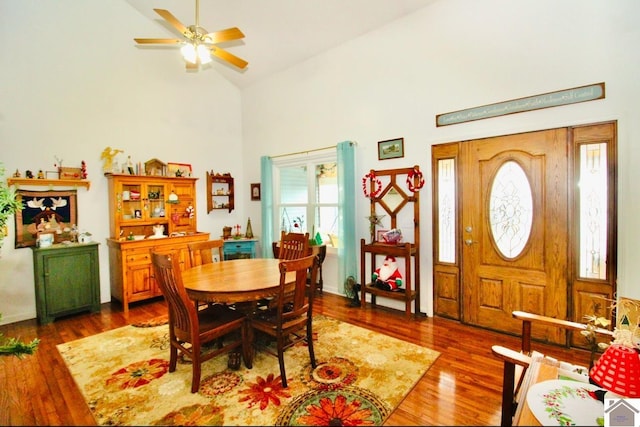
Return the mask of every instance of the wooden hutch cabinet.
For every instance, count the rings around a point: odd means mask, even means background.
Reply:
[[[130,303],[144,300],[163,295],[155,282],[151,258],[151,251],[166,252],[177,251],[183,269],[190,267],[187,245],[191,242],[209,240],[209,233],[197,232],[195,178],[152,176],[143,176],[107,173],[109,200],[110,226],[110,237],[107,241],[109,250],[111,298],[120,301],[126,314]]]
[[[418,165],[411,168],[407,168],[371,171],[368,175],[369,181],[365,183],[371,202],[370,216],[371,226],[371,239],[369,244],[365,239],[361,239],[361,267],[360,271],[361,279],[361,307],[366,308],[366,295],[371,294],[371,305],[375,308],[377,296],[404,302],[405,307],[405,314],[408,319],[412,316],[412,301],[414,306],[413,316],[425,316],[420,310],[419,209],[419,191],[412,191],[404,185],[407,181],[412,183],[414,188],[418,190],[421,185]],[[398,265],[404,265],[403,287],[399,290],[389,291],[377,288],[371,281],[373,272],[382,265],[383,259],[389,255],[397,258]],[[386,216],[391,229],[400,228],[399,224],[412,224],[413,242],[387,243],[379,237],[376,227],[380,227]],[[403,232],[403,240],[407,239]],[[402,185],[398,183],[401,179]]]

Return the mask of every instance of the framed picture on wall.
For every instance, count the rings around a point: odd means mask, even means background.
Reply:
[[[398,139],[387,140],[378,142],[378,154],[379,160],[382,160],[396,158],[400,158],[404,157],[404,138],[396,138]]]
[[[261,200],[261,190],[260,183],[252,183],[251,185],[250,183],[251,189],[251,200],[253,201],[257,201]]]
[[[36,241],[39,233],[46,232],[54,232],[57,240],[70,239],[69,232],[72,226],[77,224],[77,194],[75,190],[65,191],[30,191],[18,189],[17,196],[22,201],[23,209],[15,212],[15,224],[16,228],[15,243],[15,249],[20,248],[36,246]]]

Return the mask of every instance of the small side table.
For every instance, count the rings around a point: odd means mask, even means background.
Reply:
[[[321,245],[314,245],[309,247],[311,253],[317,256],[319,260],[318,279],[317,285],[316,289],[321,293],[323,292],[323,277],[322,266],[326,256],[326,252],[327,248],[325,243]]]
[[[256,258],[256,247],[257,239],[235,239],[231,238],[224,241],[223,250],[224,256],[224,260],[227,260],[243,258]]]

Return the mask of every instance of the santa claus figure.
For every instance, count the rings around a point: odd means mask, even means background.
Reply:
[[[391,256],[387,256],[384,260],[383,265],[376,269],[372,275],[372,281],[375,287],[383,290],[392,291],[398,290],[403,284],[401,272],[398,269],[395,257]]]

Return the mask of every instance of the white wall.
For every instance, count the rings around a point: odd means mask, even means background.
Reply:
[[[90,190],[78,189],[78,227],[92,233],[94,239],[100,243],[101,302],[110,301],[108,252],[106,242],[109,232],[107,201],[107,183],[102,173],[101,151],[108,146],[124,150],[136,162],[157,158],[165,162],[190,163],[197,178],[197,201],[198,229],[220,236],[224,225],[246,224],[243,199],[236,200],[236,210],[230,214],[226,211],[206,212],[205,171],[231,172],[239,189],[250,186],[242,177],[241,126],[241,99],[239,90],[224,79],[213,69],[197,73],[186,73],[177,50],[137,48],[132,37],[154,34],[159,28],[122,0],[96,1],[59,0],[53,1],[23,0],[0,0],[0,160],[5,166],[9,175],[16,170],[54,170],[55,156],[62,158],[64,166],[79,167],[82,160],[86,160]],[[14,230],[12,226],[0,252],[0,309],[3,324],[36,317],[32,255],[30,248],[14,249]]]
[[[432,315],[432,258],[430,146],[437,143],[618,119],[619,143],[619,206],[618,281],[619,295],[640,299],[640,273],[634,265],[640,236],[638,210],[640,198],[633,185],[640,177],[637,167],[640,156],[634,142],[640,137],[640,115],[636,103],[640,95],[640,27],[636,24],[640,13],[640,2],[629,0],[610,2],[595,0],[562,1],[448,0],[438,2],[420,11],[287,70],[243,91],[243,149],[245,178],[253,182],[259,181],[259,157],[327,146],[346,140],[356,141],[358,170],[354,193],[358,200],[358,238],[368,236],[368,202],[362,194],[359,179],[371,169],[384,169],[420,165],[428,182],[421,192],[421,261],[422,305]],[[600,82],[606,83],[606,99],[437,128],[434,117],[441,113],[590,84]],[[405,158],[377,161],[377,141],[405,137]],[[248,213],[258,218],[259,205],[250,204]],[[331,288],[331,277],[325,274],[325,289]],[[345,279],[334,277],[334,287]]]
[[[214,70],[185,74],[180,58],[165,49],[139,49],[131,38],[152,34],[158,27],[121,0],[97,1],[0,0],[0,159],[10,173],[16,169],[51,169],[57,155],[70,167],[86,160],[92,188],[79,190],[79,224],[103,244],[108,235],[106,181],[101,172],[100,152],[107,146],[122,149],[137,162],[153,158],[191,164],[198,177],[198,229],[220,235],[223,225],[245,224],[250,216],[254,234],[261,236],[260,203],[249,201],[249,182],[259,182],[260,157],[328,146],[346,140],[357,141],[358,238],[368,236],[368,204],[361,192],[359,179],[369,170],[420,165],[428,182],[421,194],[421,228],[422,306],[432,313],[430,146],[437,143],[608,120],[618,120],[619,195],[618,294],[640,299],[640,273],[634,266],[640,234],[639,197],[633,183],[640,181],[640,152],[633,145],[640,135],[640,116],[635,101],[640,98],[640,26],[640,2],[633,0],[521,0],[448,0],[439,2],[239,92]],[[605,81],[607,99],[436,128],[435,114],[589,84]],[[3,324],[35,317],[35,308],[31,250],[14,248],[11,234],[0,251],[0,311]],[[232,172],[239,192],[233,214],[217,211],[206,215],[205,170]],[[405,158],[381,161],[377,159],[377,141],[405,137]],[[100,245],[101,290],[103,303],[110,299],[107,244]],[[342,283],[329,259],[325,271],[325,290],[330,291]]]

